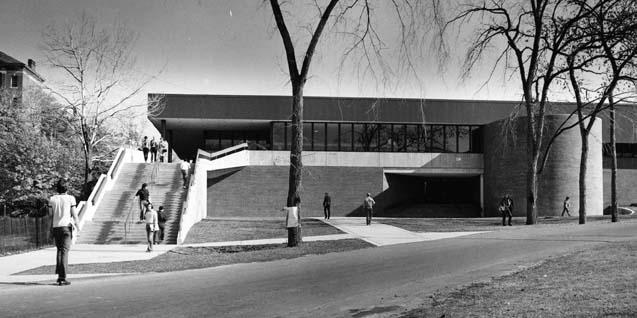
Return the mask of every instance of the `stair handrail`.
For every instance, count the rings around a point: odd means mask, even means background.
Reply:
[[[124,237],[123,242],[127,242],[128,238],[128,233],[130,232],[133,222],[132,213],[134,206],[135,195],[133,195],[131,199],[132,202],[124,222]],[[158,170],[159,166],[159,162],[155,161],[152,168],[150,177],[148,178],[147,185],[149,189],[149,193],[153,193],[150,191],[155,183]],[[149,201],[150,203],[150,196]]]
[[[211,161],[243,150],[248,149],[248,143],[243,143],[212,153],[207,152],[201,149],[198,149],[196,160],[200,157]]]
[[[128,149],[124,147],[120,147],[111,165],[107,174],[101,174],[86,201],[79,202],[78,207],[78,217],[79,221],[78,228],[81,230],[86,222],[92,220],[93,216],[98,205],[103,197],[104,191],[111,187],[119,171],[125,155]],[[74,236],[74,243],[79,235],[79,234]]]

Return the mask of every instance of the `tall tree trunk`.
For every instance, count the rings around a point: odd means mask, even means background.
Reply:
[[[532,225],[537,223],[537,214],[536,203],[538,175],[537,170],[539,158],[539,153],[538,148],[536,145],[536,139],[534,126],[535,124],[533,112],[528,112],[529,115],[527,121],[527,146],[528,162],[527,173],[526,214],[526,225]]]
[[[582,138],[582,147],[580,163],[579,180],[579,224],[586,224],[586,211],[587,207],[586,203],[587,199],[586,192],[587,194],[587,185],[586,178],[588,163],[587,165],[588,152],[589,148],[588,137],[588,132],[584,130],[580,130]]]
[[[612,98],[610,100],[610,135],[611,157],[611,222],[618,222],[617,199],[617,161],[615,140],[616,136],[615,117],[615,111],[614,104]]]
[[[289,184],[287,203],[288,207],[298,206],[297,197],[300,201],[300,191],[302,183],[302,159],[303,137],[303,83],[292,82],[293,90],[292,117],[291,121],[292,125],[292,135],[290,157]],[[299,206],[299,226],[290,230],[288,246],[295,246],[302,241],[301,232],[301,215]]]
[[[85,158],[84,163],[84,180],[82,188],[82,199],[84,200],[88,199],[89,195],[90,195],[88,183],[88,180],[91,168],[90,166],[91,162],[91,149],[85,146],[84,149],[84,154]]]

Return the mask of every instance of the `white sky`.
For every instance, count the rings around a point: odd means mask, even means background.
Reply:
[[[161,73],[159,77],[148,85],[147,92],[194,94],[291,95],[281,39],[275,29],[270,7],[259,0],[184,0],[180,1],[158,0],[19,0],[0,0],[0,50],[24,62],[31,57],[38,62],[38,70],[46,79],[48,71],[38,47],[43,28],[52,22],[62,22],[85,11],[98,17],[100,22],[109,23],[117,19],[125,21],[139,36],[135,49],[140,73],[150,76]],[[507,87],[504,80],[496,79],[487,88],[479,89],[485,72],[477,72],[471,80],[461,83],[455,70],[458,60],[452,60],[445,75],[438,73],[436,58],[431,54],[422,56],[417,75],[422,78],[422,85],[410,80],[396,88],[380,89],[366,80],[345,71],[342,79],[338,81],[338,52],[333,50],[334,44],[327,38],[319,43],[317,56],[313,61],[310,78],[305,89],[306,96],[360,96],[467,99],[520,99],[516,89]],[[302,48],[297,48],[298,55]]]

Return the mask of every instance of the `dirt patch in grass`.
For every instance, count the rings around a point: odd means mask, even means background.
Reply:
[[[454,291],[436,293],[426,300],[422,307],[404,313],[399,317],[626,317],[637,317],[637,266],[637,242],[605,244],[595,248],[581,251],[565,256],[550,259],[541,264],[517,273],[494,279],[489,282],[476,283]]]
[[[236,219],[229,220],[217,219],[205,219],[193,226],[186,237],[185,244],[198,243],[248,240],[278,238],[287,238],[287,230],[284,225],[284,220],[274,220],[270,219],[260,220],[248,219],[244,220]],[[343,232],[319,220],[311,219],[304,219],[302,222],[302,236],[311,236],[337,234],[343,234]]]
[[[305,255],[322,254],[347,251],[371,247],[372,245],[364,241],[356,239],[345,239],[347,240],[304,242],[300,246],[289,248],[284,244],[220,247],[180,247],[149,260],[105,263],[69,265],[68,273],[77,274],[106,273],[125,273],[162,272],[211,267],[230,264],[271,261],[281,259],[297,258]],[[20,275],[51,274],[55,272],[54,266],[43,266],[17,274]]]
[[[502,226],[502,218],[488,217],[490,218],[396,218],[388,219],[378,218],[377,221],[381,223],[398,227],[413,232],[447,232],[470,231],[493,231],[510,229],[512,227],[506,226]],[[546,226],[560,224],[570,224],[577,225],[579,222],[577,215],[572,217],[539,217],[537,226]],[[610,216],[592,216],[587,218],[587,223],[604,222],[610,222]],[[526,217],[514,217],[512,220],[513,227],[518,226],[524,226],[526,222]],[[637,221],[637,216],[621,216],[620,221],[628,221],[632,222]]]

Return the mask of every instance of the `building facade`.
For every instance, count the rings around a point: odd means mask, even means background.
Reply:
[[[517,102],[495,101],[396,99],[325,97],[304,97],[304,125],[302,209],[305,215],[322,216],[322,197],[326,191],[332,196],[332,215],[349,216],[363,215],[360,207],[366,192],[373,193],[377,204],[375,211],[379,216],[416,217],[473,217],[498,215],[497,205],[503,194],[510,194],[516,202],[515,215],[525,215],[526,154],[525,117],[520,117],[513,121],[505,120],[519,106]],[[180,159],[193,159],[198,149],[214,152],[245,142],[249,143],[249,164],[208,171],[208,216],[277,216],[287,196],[291,131],[291,96],[254,96],[150,94],[148,99],[154,101],[149,119],[166,139]],[[559,215],[564,197],[568,196],[577,203],[580,147],[579,131],[571,130],[557,138],[540,179],[538,210],[540,215]],[[591,215],[603,213],[607,179],[603,157],[603,143],[607,138],[602,130],[603,122],[599,119],[589,140],[590,146],[587,199]],[[547,118],[546,135],[550,135],[567,117],[556,112]],[[617,137],[621,143],[632,144],[632,131]],[[629,189],[622,198],[629,201],[632,195]]]
[[[21,62],[10,56],[0,51],[0,92],[7,95],[4,97],[12,99],[14,103],[18,103],[22,98],[25,91],[31,87],[40,87],[44,81],[43,77],[36,72],[36,64],[34,60],[29,59],[26,64]]]

